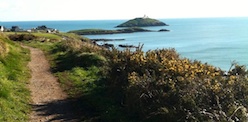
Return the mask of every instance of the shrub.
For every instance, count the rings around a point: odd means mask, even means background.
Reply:
[[[31,34],[12,34],[7,36],[9,36],[9,40],[10,39],[14,41],[21,41],[25,40],[28,41],[36,39],[37,37]]]
[[[203,64],[198,61],[193,61],[179,56],[174,49],[165,49],[149,51],[145,53],[139,48],[135,51],[130,51],[129,49],[122,51],[114,49],[105,55],[109,58],[109,75],[108,84],[113,91],[115,98],[124,109],[129,117],[137,121],[154,121],[158,120],[179,121],[229,121],[234,120],[247,121],[247,113],[246,108],[248,104],[247,97],[248,92],[247,73],[245,67],[236,65],[226,76],[223,71],[207,64]]]

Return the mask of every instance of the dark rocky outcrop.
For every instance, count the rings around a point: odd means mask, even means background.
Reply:
[[[137,46],[131,45],[127,45],[122,44],[118,45],[119,47],[126,48],[139,48]]]
[[[101,38],[99,39],[90,39],[90,40],[98,42],[96,41],[105,41],[103,42],[110,41],[122,41],[126,39],[107,39]]]
[[[159,32],[167,32],[171,30],[164,29],[160,29]]]
[[[115,47],[113,46],[115,45],[106,43],[100,46],[110,49],[109,48]]]

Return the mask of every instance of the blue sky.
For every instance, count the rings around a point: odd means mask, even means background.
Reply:
[[[17,21],[40,20],[76,20],[115,19],[129,19],[146,15],[152,18],[189,18],[212,17],[241,17],[245,16],[248,17],[247,6],[247,0],[0,0],[0,21]]]

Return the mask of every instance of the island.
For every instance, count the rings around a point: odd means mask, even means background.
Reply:
[[[87,29],[75,30],[67,32],[69,33],[74,33],[80,35],[92,35],[107,34],[113,34],[126,33],[141,32],[151,32],[151,30],[144,29],[139,27],[131,27],[129,28],[122,29],[112,30],[96,29]]]
[[[141,17],[130,20],[115,27],[124,27],[126,28],[110,30],[100,29],[87,29],[73,30],[66,33],[74,33],[80,35],[93,35],[110,34],[115,34],[126,33],[143,32],[166,32],[171,31],[166,29],[161,29],[157,31],[145,29],[141,27],[156,26],[168,26],[168,25],[158,20],[150,18],[149,17],[145,15],[144,17]],[[115,39],[97,39],[94,41],[110,41],[115,40]],[[123,40],[122,38],[121,40]]]
[[[117,26],[115,27],[141,27],[156,26],[168,26],[168,25],[158,20],[150,18],[146,16],[142,17],[140,17],[138,18],[132,19]]]

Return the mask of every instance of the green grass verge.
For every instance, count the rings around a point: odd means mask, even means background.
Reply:
[[[55,35],[57,34],[43,33],[31,33],[34,35],[38,37],[46,38],[50,39],[61,40],[62,39],[61,36]]]
[[[61,36],[51,33],[31,33],[33,35],[40,38],[45,38],[55,40],[60,40],[63,38]],[[21,34],[31,34],[27,32],[5,32],[6,35]]]
[[[20,47],[19,45],[12,42],[5,38],[1,38],[4,43],[7,44],[9,52],[4,56],[0,56],[0,121],[5,122],[10,122],[27,121],[28,119],[28,114],[30,111],[30,106],[28,105],[30,98],[30,93],[28,89],[26,88],[30,74],[29,69],[26,67],[29,60],[30,60],[29,55],[29,51]]]

